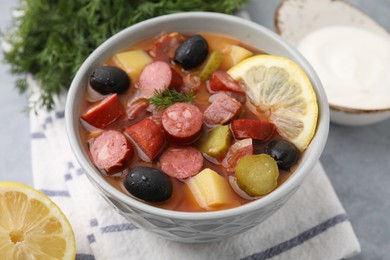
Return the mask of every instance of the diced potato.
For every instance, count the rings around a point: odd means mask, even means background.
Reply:
[[[133,80],[136,78],[138,78],[143,68],[148,64],[154,61],[152,59],[145,51],[141,50],[130,50],[132,51],[128,51],[115,54],[114,57],[120,67],[125,71],[126,71],[130,78]]]
[[[229,68],[235,65],[241,61],[253,55],[254,54],[250,51],[240,46],[236,45],[229,45],[223,49],[223,53],[225,54],[222,62],[224,66],[223,67]]]
[[[206,154],[217,159],[222,159],[226,154],[230,146],[231,134],[229,127],[230,126],[224,125],[218,125],[211,130],[204,139],[202,139],[200,144],[199,149],[201,152]]]
[[[229,38],[231,37],[226,38],[225,37],[223,41],[218,37],[213,37],[213,36],[206,33],[207,34],[201,34],[206,40],[208,44],[209,48],[209,50],[222,50],[228,47],[228,46],[237,45],[241,42],[238,39],[234,38]]]
[[[230,51],[230,56],[232,61],[234,65],[247,58],[253,55],[253,53],[246,49],[240,46],[236,45],[232,45]]]
[[[221,207],[225,205],[231,205],[238,202],[233,199],[233,192],[227,181],[224,178],[214,171],[208,168],[206,168],[196,175],[187,180],[186,183],[189,187],[199,206],[205,209],[210,210]]]

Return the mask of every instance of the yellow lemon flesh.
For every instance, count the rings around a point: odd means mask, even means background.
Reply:
[[[256,55],[242,61],[228,70],[228,74],[244,86],[249,100],[248,105],[251,110],[261,118],[265,117],[271,122],[275,124],[280,135],[296,145],[299,150],[303,151],[307,147],[314,135],[316,129],[318,113],[318,108],[316,95],[311,84],[304,71],[294,62],[284,57],[269,55]]]
[[[8,182],[0,182],[0,253],[1,259],[74,259],[76,253],[74,234],[68,221],[57,205],[53,202],[44,194],[30,187],[23,184]]]

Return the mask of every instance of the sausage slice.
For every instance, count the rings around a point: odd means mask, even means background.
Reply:
[[[214,100],[208,108],[204,111],[203,118],[204,122],[208,125],[224,124],[230,121],[241,112],[242,106],[240,102],[223,92],[219,92],[213,96]]]
[[[125,133],[129,138],[134,145],[137,150],[140,157],[143,161],[150,162],[159,154],[163,148],[165,144],[165,138],[161,128],[155,121],[149,118],[146,118],[141,121],[125,128]]]
[[[220,70],[217,70],[212,74],[208,84],[209,92],[214,93],[220,91],[230,91],[234,92],[245,93],[245,89],[228,74],[224,71]]]
[[[129,143],[124,135],[120,132],[112,130],[104,132],[93,141],[90,147],[90,152],[93,162],[97,168],[105,170],[108,174],[113,170],[123,165],[133,156],[134,152],[133,147]]]
[[[93,126],[99,128],[104,128],[118,119],[127,112],[125,110],[119,99],[117,94],[114,94],[107,97],[91,108],[86,111],[81,117],[88,123]]]
[[[150,52],[150,54],[155,60],[159,60],[167,62],[170,62],[174,57],[176,49],[181,45],[185,38],[180,34],[176,32],[172,32],[174,33],[166,34],[162,35],[160,38],[153,42]]]
[[[236,166],[239,160],[243,157],[247,155],[252,155],[254,151],[254,149],[252,143],[252,139],[248,138],[246,139],[236,141],[232,146],[231,145],[228,152],[223,160],[221,164],[227,171],[231,173],[234,172]]]
[[[166,135],[168,141],[172,142],[178,145],[183,145],[188,144],[196,140],[199,136],[201,131],[202,125],[202,113],[199,108],[194,105],[187,103],[175,103],[167,108],[164,112],[162,116],[162,125]]]
[[[156,90],[163,91],[167,88],[172,88],[179,89],[183,84],[183,80],[180,74],[173,69],[167,62],[161,61],[156,61],[149,64],[143,69],[139,78],[139,82],[138,87],[142,92],[146,93],[146,96],[151,97],[153,96]]]
[[[254,119],[239,119],[237,120],[233,120],[231,124],[231,128],[233,135],[236,139],[240,139],[251,138],[255,140],[264,141],[268,140],[274,135],[276,131],[276,127],[273,123],[265,121]]]
[[[203,167],[203,157],[200,151],[195,148],[190,146],[184,147],[171,147],[166,150],[161,156],[159,160],[161,170],[168,175],[172,177],[180,179],[184,179],[195,175],[201,171]]]

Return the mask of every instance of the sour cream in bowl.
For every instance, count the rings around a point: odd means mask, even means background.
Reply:
[[[324,86],[329,101],[331,122],[339,124],[356,126],[376,123],[390,118],[390,77],[387,71],[390,66],[390,36],[389,32],[364,12],[345,1],[338,1],[322,0],[299,3],[293,0],[283,0],[279,5],[275,14],[275,28],[279,35],[294,45],[310,63],[318,74]]]
[[[354,125],[360,125],[374,123],[390,117],[390,75],[387,71],[390,66],[390,37],[386,38],[366,30],[351,26],[336,25],[318,29],[307,35],[298,43],[298,48],[301,52],[310,62],[318,74],[325,88],[329,101],[331,109],[331,118],[336,123]],[[346,117],[345,114],[355,115],[355,117]]]

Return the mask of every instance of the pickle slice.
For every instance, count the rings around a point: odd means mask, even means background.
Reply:
[[[270,156],[266,154],[258,154],[256,155],[249,155],[244,157],[240,159],[236,167],[235,171],[235,175],[238,186],[245,192],[249,195],[254,197],[259,196],[265,195],[269,193],[276,188],[277,184],[277,180],[279,176],[279,172],[277,164],[275,160]]]
[[[229,127],[226,125],[218,125],[211,130],[203,140],[202,138],[199,148],[200,151],[214,158],[218,159],[222,159],[226,154],[230,146],[231,134]]]
[[[205,65],[199,75],[201,81],[205,81],[209,79],[212,73],[218,69],[223,59],[223,53],[220,52],[216,50],[214,50],[210,55]]]

